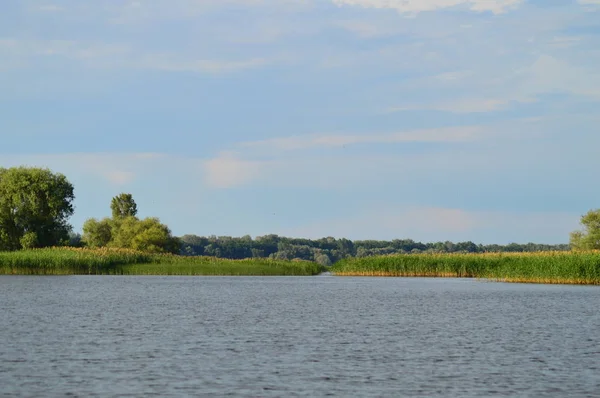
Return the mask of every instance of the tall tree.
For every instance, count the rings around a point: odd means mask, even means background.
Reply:
[[[17,250],[23,248],[43,247],[62,244],[67,241],[72,228],[68,223],[68,219],[73,213],[74,188],[64,175],[41,168],[16,167],[14,168],[0,168],[0,250]]]
[[[129,217],[135,217],[137,214],[137,206],[131,194],[126,193],[122,193],[112,198],[111,205],[112,215],[113,219],[117,219]]]
[[[151,252],[166,253],[179,253],[181,248],[181,241],[172,236],[170,229],[156,218],[148,218],[141,220],[136,217],[137,211],[137,206],[131,194],[122,193],[111,200],[112,217],[99,220],[93,218],[87,220],[84,224],[82,241],[89,247],[102,247],[125,248]]]
[[[570,238],[571,247],[576,250],[589,250],[600,249],[600,209],[590,210],[589,212],[582,216],[580,222],[583,228],[582,230],[575,231],[571,233]]]

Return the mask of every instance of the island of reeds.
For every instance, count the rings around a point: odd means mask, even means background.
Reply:
[[[313,262],[264,259],[250,259],[234,260],[200,256],[190,257],[168,254],[156,254],[126,249],[101,249],[67,248],[63,247],[25,250],[9,252],[0,252],[0,274],[9,275],[170,275],[245,276],[312,276],[323,272],[325,268]]]
[[[600,285],[600,252],[596,251],[572,252],[507,253],[477,253],[411,254],[345,259],[333,265],[330,270],[336,275],[343,276],[384,276],[407,277],[439,277],[482,278],[507,282],[562,284],[583,284]]]

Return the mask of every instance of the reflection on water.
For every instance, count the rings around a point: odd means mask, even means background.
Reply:
[[[25,277],[1,276],[0,281],[0,393],[28,396],[66,395],[149,396],[229,395],[234,396],[455,396],[600,396],[600,287],[501,284],[462,279],[427,279],[304,277]]]

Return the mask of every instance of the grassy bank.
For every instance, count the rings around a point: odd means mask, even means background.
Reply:
[[[336,275],[347,276],[456,277],[470,277],[512,282],[545,283],[590,284],[600,285],[600,252],[541,252],[535,253],[439,254],[411,254],[347,259],[334,264],[330,270]],[[208,257],[191,257],[151,254],[128,250],[112,249],[98,249],[50,248],[12,252],[0,252],[0,274],[43,275],[82,275],[86,274],[105,275],[250,275],[264,276],[285,275],[302,275],[306,276],[319,274],[324,268],[315,263],[300,261],[283,261],[264,259],[231,260]]]
[[[337,275],[344,276],[392,276],[415,277],[466,277],[485,278],[509,282],[580,284],[600,284],[600,252],[540,252],[538,253],[496,253],[474,254],[412,254],[346,259],[335,264],[330,270]]]
[[[231,260],[208,257],[187,257],[170,255],[150,254],[130,250],[114,249],[99,249],[50,248],[12,252],[0,252],[0,274],[41,275],[186,275],[253,275],[260,276],[293,275],[306,276],[319,274],[324,268],[315,263],[300,261],[284,261],[264,259]]]

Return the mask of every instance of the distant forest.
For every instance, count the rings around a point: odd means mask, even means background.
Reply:
[[[398,239],[390,241],[337,239],[330,237],[313,240],[309,239],[289,238],[276,235],[269,235],[253,238],[246,236],[240,238],[225,236],[218,237],[214,236],[204,237],[193,235],[186,235],[181,238],[181,254],[189,256],[212,256],[233,259],[252,258],[297,259],[313,261],[323,265],[330,265],[341,259],[349,257],[365,257],[392,254],[425,253],[463,253],[508,252],[565,251],[570,250],[570,246],[566,244],[551,245],[530,243],[524,244],[513,243],[506,245],[491,244],[487,245],[476,244],[472,242],[444,242],[426,243],[416,242],[410,239]]]

